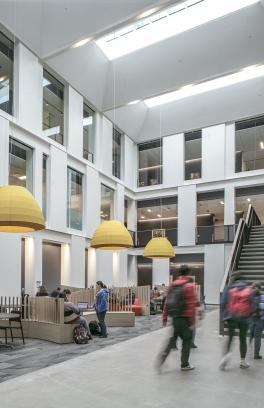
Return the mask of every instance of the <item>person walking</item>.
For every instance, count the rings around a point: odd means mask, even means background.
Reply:
[[[196,296],[195,285],[188,276],[190,271],[187,265],[182,265],[180,268],[180,276],[174,281],[172,283],[168,290],[166,301],[163,313],[163,320],[164,326],[167,322],[167,316],[172,317],[173,328],[173,332],[165,348],[158,357],[157,368],[159,371],[167,358],[171,350],[175,349],[175,345],[178,337],[182,338],[181,365],[181,371],[189,371],[195,369],[189,362],[189,357],[191,348],[193,329],[195,321],[197,298]]]
[[[255,282],[252,286],[254,293],[254,312],[252,317],[252,321],[250,327],[250,344],[254,337],[254,359],[257,360],[262,359],[262,356],[260,354],[261,342],[262,334],[264,326],[264,295],[261,294],[261,282]]]
[[[107,329],[105,322],[105,319],[108,308],[108,300],[109,292],[107,288],[102,281],[97,281],[96,284],[96,293],[94,306],[97,316],[101,330],[101,334],[100,337],[105,338],[108,336]]]
[[[224,290],[221,303],[221,309],[224,321],[226,321],[228,326],[228,339],[226,343],[224,355],[218,368],[224,371],[231,357],[231,348],[236,329],[240,330],[239,331],[240,355],[241,358],[240,365],[241,370],[249,368],[249,364],[246,362],[247,346],[247,335],[250,319],[254,309],[253,300],[254,294],[252,288],[246,283],[241,280],[239,272],[234,272],[233,279],[231,285]]]

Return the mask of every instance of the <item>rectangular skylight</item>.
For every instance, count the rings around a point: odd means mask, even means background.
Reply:
[[[95,42],[110,60],[114,59],[150,45],[157,42],[201,25],[221,17],[258,2],[260,0],[188,0],[169,8],[158,12],[146,18],[139,20],[134,23],[119,30],[111,33]]]
[[[238,72],[233,74],[223,76],[216,79],[197,84],[198,85],[193,84],[185,86],[175,91],[160,95],[155,97],[149,98],[144,101],[149,108],[186,98],[192,96],[200,94],[232,85],[245,81],[263,76],[264,76],[264,65],[257,66],[249,66]]]

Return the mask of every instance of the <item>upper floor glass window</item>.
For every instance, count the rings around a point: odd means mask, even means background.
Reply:
[[[70,228],[78,230],[82,230],[83,203],[83,198],[82,183],[83,175],[77,171],[70,168],[68,168],[68,191],[67,220],[67,224],[68,228]]]
[[[60,82],[52,75],[44,69],[43,72],[43,132],[45,136],[49,137],[59,143],[63,145],[64,139],[64,85]]]
[[[10,137],[9,146],[9,184],[21,186],[27,188],[31,192],[33,192],[33,149],[17,141]]]
[[[46,220],[47,217],[47,166],[48,156],[44,154],[43,153],[42,166],[42,209],[43,215]]]
[[[145,246],[152,237],[152,231],[164,229],[165,231],[165,235],[170,241],[173,245],[177,245],[177,235],[178,213],[178,204],[177,195],[172,197],[164,197],[160,199],[155,199],[139,201],[137,203],[137,246]]]
[[[112,164],[112,175],[120,179],[121,177],[121,144],[122,136],[120,132],[116,129],[114,127],[113,132],[113,145]]]
[[[162,139],[144,143],[138,145],[138,186],[141,187],[162,184]]]
[[[111,220],[113,217],[114,196],[114,191],[110,188],[102,184],[101,187],[101,212],[100,210],[101,222],[102,222],[106,220]]]
[[[224,216],[224,193],[223,189],[218,191],[215,191],[200,193],[197,194],[197,243],[199,244],[212,243],[226,240],[225,239]]]
[[[249,171],[261,169],[264,169],[264,116],[258,117],[236,122],[235,127],[235,136],[236,164],[235,171],[238,172]]]
[[[95,113],[88,105],[84,103],[83,108],[83,157],[87,160],[93,163],[94,163],[95,143]]]
[[[6,112],[11,115],[13,114],[13,72],[14,50],[14,43],[2,33],[0,31],[0,109]]]
[[[190,132],[184,134],[185,140],[185,180],[197,179],[201,178],[202,154],[202,130],[198,130]]]

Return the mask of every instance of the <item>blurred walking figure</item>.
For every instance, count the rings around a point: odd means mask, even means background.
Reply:
[[[250,344],[254,337],[254,359],[258,360],[263,358],[260,354],[261,342],[262,334],[264,326],[264,296],[261,292],[261,282],[255,282],[252,286],[254,293],[254,311],[250,328]]]
[[[224,321],[227,321],[229,334],[229,337],[226,344],[224,356],[220,363],[219,369],[223,370],[225,369],[231,357],[231,349],[233,338],[235,334],[235,330],[239,329],[240,355],[241,357],[240,368],[243,369],[249,368],[249,364],[245,360],[247,352],[247,334],[251,316],[254,310],[253,301],[254,294],[252,288],[240,279],[240,273],[235,271],[233,278],[233,283],[225,289],[222,297],[221,306]]]
[[[195,323],[196,308],[197,300],[195,286],[188,276],[190,271],[187,265],[182,265],[180,268],[180,276],[174,281],[172,283],[168,290],[166,301],[163,313],[163,321],[166,325],[168,315],[172,318],[173,328],[173,333],[162,353],[158,357],[157,367],[159,370],[173,348],[174,349],[178,337],[182,338],[181,365],[181,371],[187,371],[192,370],[195,368],[189,364],[189,358],[192,341],[193,328]]]

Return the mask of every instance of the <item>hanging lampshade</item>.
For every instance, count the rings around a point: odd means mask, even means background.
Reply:
[[[37,231],[45,228],[45,221],[41,210],[37,202],[30,192],[24,187],[9,185],[9,186],[0,186],[0,232],[20,233]]]
[[[143,256],[149,258],[156,259],[162,259],[174,257],[175,255],[174,249],[169,241],[166,237],[155,237],[150,240],[144,249]]]
[[[109,250],[116,250],[125,249],[133,246],[132,238],[127,229],[121,222],[113,220],[109,221],[105,221],[98,227],[93,236],[91,243],[91,247],[98,249]]]

